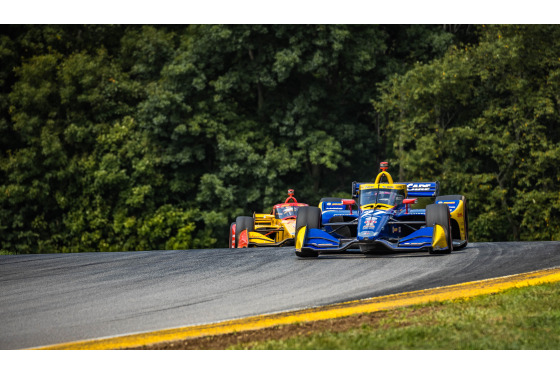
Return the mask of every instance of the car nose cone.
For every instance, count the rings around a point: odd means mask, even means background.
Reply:
[[[385,211],[365,211],[361,216],[358,223],[358,233],[357,238],[360,240],[376,240],[388,220],[389,216]]]

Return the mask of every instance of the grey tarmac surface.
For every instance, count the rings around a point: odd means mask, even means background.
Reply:
[[[209,323],[254,315],[318,306],[340,302],[515,274],[560,266],[560,242],[511,242],[507,243],[470,243],[468,247],[448,255],[431,256],[427,253],[396,253],[364,256],[358,252],[339,255],[323,255],[315,259],[298,259],[292,247],[278,248],[213,249],[181,251],[167,251],[0,256],[0,349],[18,349],[190,325]]]

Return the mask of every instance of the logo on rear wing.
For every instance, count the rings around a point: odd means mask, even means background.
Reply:
[[[401,182],[397,184],[402,184],[406,185],[407,189],[407,193],[408,197],[434,197],[438,196],[439,190],[439,181],[433,182]]]

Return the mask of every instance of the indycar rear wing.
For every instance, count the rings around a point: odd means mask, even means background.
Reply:
[[[403,184],[407,186],[407,193],[408,197],[437,197],[439,193],[439,181],[433,182],[399,182],[395,184]]]
[[[437,197],[439,193],[439,181],[433,182],[398,182],[394,184],[407,185],[407,197]],[[357,199],[359,192],[359,186],[365,182],[352,182],[352,197]]]

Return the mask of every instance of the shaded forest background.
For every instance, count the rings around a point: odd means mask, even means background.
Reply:
[[[469,204],[471,239],[478,241],[533,240],[560,240],[560,110],[560,27],[555,25],[464,26],[454,25],[310,25],[198,25],[192,26],[24,25],[0,27],[0,250],[16,253],[144,250],[226,247],[229,224],[236,216],[265,211],[284,199],[288,188],[295,188],[298,201],[316,205],[322,196],[349,197],[352,180],[367,181],[376,175],[380,161],[390,161],[392,174],[400,180],[440,180],[443,194],[466,194]]]

